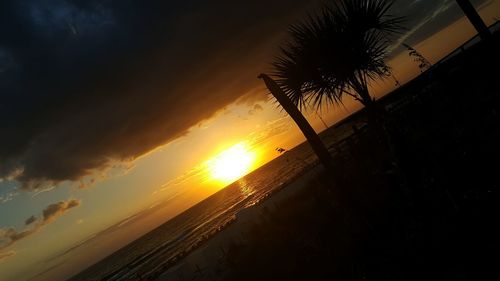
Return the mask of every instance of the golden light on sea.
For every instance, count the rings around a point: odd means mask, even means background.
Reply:
[[[250,170],[255,161],[256,157],[255,152],[251,151],[246,143],[242,142],[234,145],[223,151],[208,161],[207,164],[210,174],[212,178],[226,184],[233,182],[250,172]]]

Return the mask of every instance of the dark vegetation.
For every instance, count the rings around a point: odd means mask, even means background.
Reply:
[[[380,78],[385,78],[391,75],[390,69],[386,62],[391,41],[404,29],[401,24],[404,18],[389,14],[395,0],[368,0],[364,1],[342,0],[326,3],[321,11],[303,21],[290,26],[288,31],[290,39],[280,47],[281,51],[272,64],[272,77],[265,74],[258,75],[266,85],[270,93],[295,122],[304,135],[321,162],[327,169],[336,170],[335,164],[322,142],[299,110],[312,106],[318,109],[324,104],[334,104],[341,105],[344,97],[349,96],[366,107],[371,125],[369,129],[381,131],[379,120],[381,116],[380,111],[369,91],[369,83]]]
[[[231,269],[225,280],[499,280],[499,268],[500,232],[498,226],[500,210],[499,166],[500,152],[500,93],[499,48],[500,34],[496,33],[488,43],[481,43],[444,62],[435,65],[416,79],[378,101],[386,110],[385,127],[390,140],[385,148],[378,145],[371,131],[360,128],[349,140],[330,148],[337,166],[334,176],[326,172],[298,194],[265,214],[265,219],[254,227],[244,243],[232,245],[226,258]],[[366,120],[366,112],[362,111],[343,122]]]

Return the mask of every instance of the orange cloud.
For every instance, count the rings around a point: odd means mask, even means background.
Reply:
[[[2,260],[11,256],[15,255],[16,252],[15,251],[11,251],[3,252],[0,251],[0,261],[2,261]]]

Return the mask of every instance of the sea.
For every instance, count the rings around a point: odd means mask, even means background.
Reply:
[[[222,230],[236,219],[236,214],[242,210],[262,201],[311,169],[319,163],[308,143],[304,143],[284,153],[277,158],[221,190],[173,218],[73,277],[69,280],[153,280],[155,276],[173,266],[185,256]],[[338,125],[324,131],[321,136],[325,144],[332,149],[338,143],[351,135],[351,121],[347,124]]]

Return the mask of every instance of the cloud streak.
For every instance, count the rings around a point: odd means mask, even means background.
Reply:
[[[403,50],[401,46],[402,43],[406,43],[413,46],[417,44],[456,21],[460,18],[464,16],[455,0],[441,0],[437,1],[415,0],[408,5],[407,1],[396,1],[394,9],[396,11],[402,15],[407,16],[404,24],[407,30],[397,41],[393,46],[391,51],[395,51],[394,55]],[[476,7],[480,7],[491,1],[487,0],[471,0],[472,4]]]
[[[25,227],[23,230],[19,231],[13,228],[0,229],[0,260],[11,256],[16,253],[12,251],[3,251],[3,250],[21,240],[41,230],[46,225],[58,218],[69,210],[78,206],[81,204],[81,200],[70,199],[69,200],[63,201],[48,205],[42,212],[42,214],[40,218],[34,215],[31,216],[25,220]]]
[[[4,259],[5,259],[11,256],[15,255],[15,251],[11,251],[3,252],[0,251],[0,262]]]
[[[4,195],[0,196],[0,204],[8,202],[12,200],[17,196],[19,195],[19,191],[18,193],[15,189],[14,191],[11,191]]]
[[[253,108],[248,111],[249,116],[250,115],[254,115],[258,113],[263,111],[263,107],[258,103],[254,105]]]
[[[43,211],[43,223],[45,224],[51,221],[52,221],[66,212],[70,209],[79,206],[81,202],[80,201],[75,199],[70,199],[72,200],[63,201],[47,206]]]

